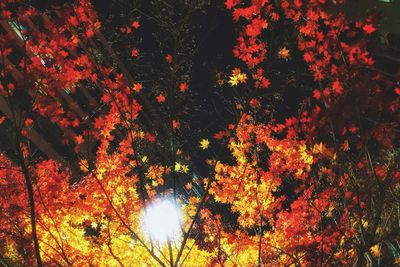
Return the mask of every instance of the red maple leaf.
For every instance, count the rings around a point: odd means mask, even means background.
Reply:
[[[172,125],[173,129],[177,129],[180,128],[180,122],[176,120],[172,120]]]
[[[313,93],[313,97],[318,100],[319,99],[320,99],[321,94],[319,90],[314,90]]]
[[[65,128],[70,126],[70,122],[65,118],[64,118],[59,121],[59,125],[62,127],[66,127]]]
[[[131,51],[131,56],[133,57],[137,57],[139,54],[139,50],[135,48],[134,47]]]
[[[75,118],[72,122],[72,127],[76,128],[79,127],[80,122],[78,118]]]
[[[28,129],[29,128],[33,125],[33,120],[29,118],[28,117],[25,121],[25,125]]]
[[[366,24],[365,26],[364,24],[363,30],[369,35],[370,35],[377,30],[376,29],[372,24]]]
[[[309,62],[313,61],[313,57],[312,54],[311,54],[307,52],[306,52],[303,57],[305,62]]]
[[[155,136],[150,133],[147,132],[146,135],[146,139],[150,142],[155,142]]]
[[[215,140],[216,139],[219,140],[223,138],[226,134],[226,132],[224,131],[220,131],[218,132],[214,135]]]
[[[343,92],[343,88],[339,81],[337,80],[336,79],[334,83],[333,81],[332,87],[335,93],[336,92],[337,94],[341,94]]]
[[[104,123],[104,119],[101,117],[99,117],[95,119],[94,124],[94,128],[99,129],[101,129],[103,127]]]
[[[161,94],[157,96],[156,95],[156,99],[159,104],[160,102],[160,104],[165,102],[166,97],[162,94]]]
[[[89,38],[93,37],[94,33],[92,29],[88,29],[87,31],[86,29],[86,34],[88,38]]]
[[[70,16],[68,20],[68,21],[73,27],[77,27],[79,23],[78,22],[77,18],[74,16]]]
[[[255,108],[255,109],[260,107],[261,105],[259,100],[253,98],[253,100],[252,98],[249,102],[250,107]]]
[[[231,9],[235,6],[239,4],[240,4],[241,1],[239,0],[227,0],[225,3],[225,5],[227,9]]]
[[[173,59],[172,56],[173,55],[168,54],[165,56],[165,60],[170,64],[171,64]]]
[[[182,91],[182,93],[187,91],[189,87],[188,88],[188,84],[186,82],[182,82],[181,84],[180,82],[179,89],[181,93]]]
[[[132,27],[136,29],[140,27],[140,23],[137,21],[133,21],[132,26]]]

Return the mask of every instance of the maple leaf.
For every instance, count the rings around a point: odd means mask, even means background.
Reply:
[[[77,18],[74,16],[70,16],[68,20],[68,21],[73,27],[77,27],[79,23],[78,22]]]
[[[186,190],[191,190],[192,188],[192,183],[187,183],[185,186]]]
[[[72,121],[71,125],[72,123],[72,127],[76,128],[79,127],[80,122],[78,118],[76,118]]]
[[[11,18],[12,13],[11,12],[7,10],[3,10],[1,13],[1,17],[5,19]]]
[[[165,56],[165,60],[170,64],[172,63],[173,59],[172,55],[168,54]]]
[[[66,58],[68,56],[68,52],[64,50],[61,50],[59,53],[61,57]]]
[[[176,120],[172,120],[172,125],[173,129],[177,129],[180,128],[180,122]]]
[[[247,80],[247,75],[242,73],[239,73],[237,76],[238,81],[241,83],[245,83]]]
[[[140,25],[139,21],[133,21],[132,26],[133,28],[137,29],[141,26]]]
[[[332,87],[335,93],[336,92],[337,94],[341,94],[343,92],[343,88],[339,81],[337,80],[336,79],[332,85]]]
[[[15,89],[15,85],[12,83],[8,83],[7,87],[9,91],[13,91]]]
[[[90,78],[92,82],[96,82],[98,78],[97,74],[93,74],[89,76],[91,77]]]
[[[63,118],[59,121],[59,125],[62,127],[66,127],[65,128],[70,126],[70,122],[65,118]]]
[[[82,135],[77,135],[75,138],[75,140],[76,144],[80,145],[81,144],[84,142],[84,139]]]
[[[365,24],[363,28],[364,31],[369,35],[370,35],[377,30],[376,29],[372,24]]]
[[[288,127],[289,127],[296,124],[297,123],[297,119],[294,117],[289,117],[291,118],[287,118],[285,121],[285,125]]]
[[[255,108],[259,108],[261,105],[259,100],[252,98],[254,99],[251,99],[249,103],[250,107]]]
[[[104,94],[101,98],[101,100],[105,103],[109,102],[112,98],[112,96],[108,93],[104,93]]]
[[[227,0],[225,3],[225,5],[227,9],[231,9],[235,6],[241,3],[241,0]]]
[[[316,89],[316,90],[313,91],[313,97],[318,100],[320,99],[321,95],[320,91]]]
[[[223,138],[225,135],[226,137],[226,132],[224,131],[221,131],[217,132],[214,136],[215,139],[219,140]]]
[[[298,8],[300,8],[301,7],[303,3],[299,0],[295,0],[294,3],[294,5]]]
[[[31,118],[27,118],[25,121],[25,125],[28,129],[29,128],[33,125],[33,120]]]
[[[237,75],[233,75],[228,78],[230,78],[228,82],[231,86],[237,86],[239,82]]]
[[[321,142],[318,144],[314,144],[314,146],[312,150],[313,153],[316,154],[322,154],[326,149],[325,145]]]
[[[187,91],[189,87],[188,88],[188,84],[186,82],[182,82],[181,84],[180,82],[179,89],[181,93],[182,91],[182,93]]]
[[[140,92],[142,89],[142,83],[134,83],[133,89],[135,90],[133,91]]]
[[[207,139],[202,139],[200,142],[200,146],[203,150],[208,149],[208,148],[210,144],[209,140]]]
[[[165,102],[166,98],[163,94],[158,94],[160,95],[156,96],[156,99],[159,104],[161,104]]]
[[[349,131],[354,134],[358,132],[359,128],[353,125],[349,127]]]
[[[350,149],[348,140],[345,140],[341,146],[340,149],[344,151],[348,151]]]
[[[94,128],[96,129],[100,129],[104,126],[104,122],[105,122],[103,118],[101,117],[99,117],[95,119],[94,124]]]
[[[261,80],[260,87],[264,88],[268,88],[269,87],[271,83],[270,82],[267,78],[263,77]]]
[[[189,170],[189,166],[187,165],[182,165],[181,170],[181,172],[186,174],[186,172],[187,174]]]
[[[92,29],[88,29],[87,31],[86,29],[86,34],[88,38],[89,38],[93,37],[94,33]]]
[[[146,133],[146,139],[150,142],[155,142],[155,136],[149,133]]]
[[[139,54],[139,50],[135,48],[134,47],[131,51],[131,56],[133,57],[137,57]]]
[[[313,61],[314,57],[310,53],[306,52],[307,53],[304,53],[303,57],[305,62],[309,62]]]
[[[234,68],[232,71],[232,75],[237,75],[241,73],[241,69],[239,68]]]
[[[174,170],[177,172],[181,170],[182,166],[182,164],[178,162],[175,162]]]
[[[282,59],[286,59],[290,57],[290,50],[285,47],[282,47],[278,52],[278,57]]]
[[[84,172],[85,173],[87,173],[89,171],[88,162],[86,159],[81,159],[79,162],[79,166],[80,170]]]

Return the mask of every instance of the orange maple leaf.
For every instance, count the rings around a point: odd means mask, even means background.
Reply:
[[[77,135],[75,138],[75,140],[76,144],[80,145],[81,144],[84,142],[84,139],[82,135]]]
[[[134,83],[133,89],[135,90],[133,91],[140,92],[142,89],[142,84],[140,83]]]

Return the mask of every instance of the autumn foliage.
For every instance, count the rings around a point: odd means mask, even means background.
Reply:
[[[344,0],[269,0],[227,0],[224,7],[236,30],[236,44],[225,49],[233,52],[234,59],[215,75],[213,93],[223,99],[216,109],[224,119],[210,130],[195,124],[197,110],[209,108],[191,81],[194,70],[191,64],[196,46],[184,38],[191,30],[173,12],[177,8],[189,16],[210,5],[205,1],[168,1],[153,18],[157,27],[162,50],[149,51],[140,46],[140,40],[150,36],[140,29],[146,25],[144,14],[128,16],[118,24],[102,22],[90,0],[83,0],[41,8],[16,0],[5,0],[0,3],[1,24],[4,30],[0,32],[0,119],[2,129],[10,142],[0,155],[0,264],[6,266],[393,266],[400,263],[400,218],[399,125],[400,83],[379,69],[372,55],[378,20],[372,15],[363,21],[351,21],[334,8],[344,5]],[[142,230],[141,221],[146,205],[163,197],[173,198],[183,211],[182,231],[178,239],[165,245],[154,242]],[[50,128],[57,137],[57,149],[45,148],[36,138]],[[289,94],[300,101],[277,101],[284,93],[282,88],[291,88]],[[101,33],[112,31],[118,37],[114,46]],[[288,103],[294,105],[287,114],[282,109]],[[121,48],[121,42],[126,55],[112,52]]]

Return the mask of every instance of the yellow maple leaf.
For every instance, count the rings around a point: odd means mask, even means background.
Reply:
[[[207,139],[202,139],[200,142],[200,146],[203,150],[208,149],[208,148],[210,144],[209,140]]]
[[[376,256],[376,257],[380,255],[380,245],[378,244],[375,245],[370,248],[371,253],[375,256]]]
[[[322,154],[325,150],[325,146],[321,141],[319,144],[315,144],[312,150],[313,153],[316,154]]]
[[[177,171],[175,172],[181,171],[182,166],[179,162],[175,162],[174,170]]]
[[[228,78],[230,78],[228,82],[231,86],[237,86],[239,82],[238,77],[237,75],[233,75]]]
[[[189,169],[188,165],[182,165],[181,170],[182,173],[188,173]]]

